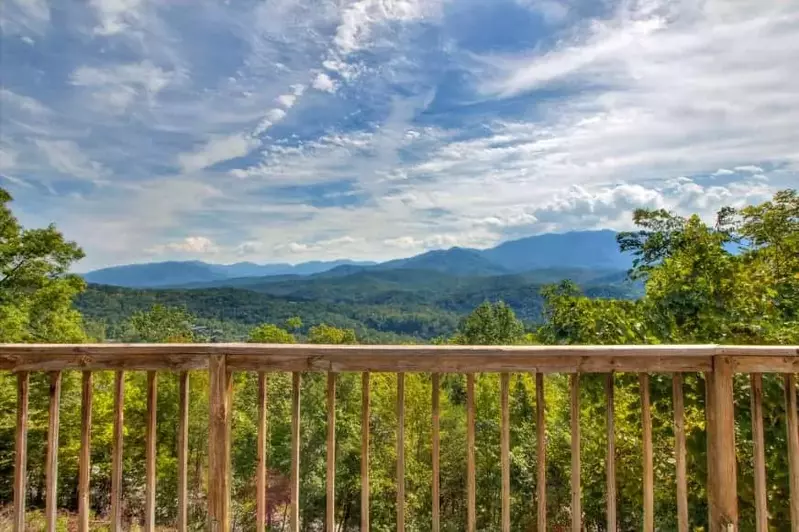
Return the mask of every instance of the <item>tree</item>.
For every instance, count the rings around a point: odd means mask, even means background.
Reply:
[[[73,263],[83,258],[84,254],[77,244],[66,240],[53,224],[43,229],[24,229],[13,215],[9,207],[12,197],[6,190],[0,188],[0,342],[81,342],[85,340],[80,314],[72,308],[72,299],[85,288],[85,284],[79,276],[68,273]]]
[[[294,335],[276,325],[267,323],[254,328],[250,333],[249,338],[249,342],[254,343],[291,344],[297,343]]]
[[[524,325],[519,321],[511,308],[502,301],[495,303],[485,302],[476,308],[460,325],[453,343],[472,345],[489,345],[520,344],[524,339]]]
[[[195,318],[183,308],[164,306],[156,303],[149,311],[140,311],[132,315],[129,321],[131,332],[131,341],[154,343],[186,343],[195,341],[195,336],[193,328]]]
[[[328,344],[332,345],[349,344],[357,344],[357,339],[354,330],[334,327],[325,324],[321,324],[312,327],[309,331],[308,336],[309,343],[318,344]]]

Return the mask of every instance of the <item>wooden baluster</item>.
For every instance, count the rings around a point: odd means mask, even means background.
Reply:
[[[17,372],[17,407],[14,478],[14,522],[13,526],[14,532],[24,532],[26,528],[27,459],[27,435],[29,380],[29,375],[27,371]]]
[[[652,436],[652,431],[651,408],[649,375],[642,372],[639,376],[639,381],[641,400],[642,421],[643,471],[643,480],[644,532],[654,532],[654,482]]]
[[[188,441],[189,417],[189,395],[190,391],[189,382],[189,375],[188,371],[182,371],[179,376],[179,381],[178,460],[177,499],[177,524],[178,532],[187,532],[188,528]]]
[[[232,382],[231,373],[227,370],[226,355],[209,355],[209,442],[208,515],[210,532],[230,532],[230,437]]]
[[[537,532],[545,532],[547,523],[546,512],[547,505],[546,500],[546,445],[545,406],[544,385],[543,374],[539,372],[536,375],[536,406],[537,458]]]
[[[111,532],[122,532],[122,518],[121,501],[123,466],[123,444],[124,422],[124,371],[116,371],[114,387],[114,416],[112,442],[111,498]]]
[[[789,460],[790,510],[792,526],[793,530],[799,530],[799,413],[797,410],[797,400],[795,380],[794,374],[786,374],[784,377],[785,393],[785,400],[787,423],[788,456]]]
[[[572,532],[582,532],[581,485],[580,429],[580,393],[579,388],[580,374],[571,374],[571,459],[571,485],[572,503],[571,507],[572,515]]]
[[[501,506],[502,516],[502,532],[510,532],[510,464],[509,460],[510,442],[510,436],[509,427],[510,423],[509,412],[509,373],[502,373],[500,377],[501,399],[501,460],[502,482]]]
[[[708,474],[709,516],[710,532],[738,532],[737,490],[734,431],[733,374],[731,358],[717,355],[713,357],[713,371],[706,374],[707,401]]]
[[[370,376],[369,372],[363,372],[362,377],[362,402],[361,433],[361,531],[368,531],[370,522],[369,501],[370,497],[369,488],[369,439],[370,417]]]
[[[616,483],[615,448],[615,416],[614,393],[614,375],[612,372],[606,375],[606,381],[605,385],[607,417],[606,427],[607,435],[606,476],[607,502],[606,518],[608,532],[616,532],[618,528],[617,521],[617,511],[616,498],[617,494]]]
[[[289,528],[290,532],[299,532],[299,496],[300,440],[300,402],[301,372],[292,372],[292,379],[291,436],[291,461],[290,484],[291,510],[290,515]]]
[[[404,442],[405,408],[404,402],[405,394],[405,377],[404,373],[397,373],[397,476],[397,499],[396,503],[397,519],[397,532],[404,532],[405,528],[405,458]]]
[[[46,468],[45,479],[46,484],[45,491],[46,506],[45,513],[46,531],[55,532],[57,521],[57,491],[58,461],[61,385],[62,379],[60,371],[50,372],[49,397],[48,437],[45,466]]]
[[[79,532],[89,532],[90,496],[90,475],[91,445],[92,401],[93,389],[92,385],[93,377],[91,371],[82,371],[81,430],[81,439],[79,461],[79,472],[78,503],[79,509],[78,528]]]
[[[474,393],[474,374],[470,372],[467,376],[467,532],[476,532],[476,484],[475,461],[475,416]]]
[[[751,414],[754,468],[754,495],[756,532],[768,532],[767,496],[766,479],[764,433],[762,409],[762,375],[756,372],[750,375]]]
[[[146,434],[145,509],[145,532],[155,532],[155,506],[156,484],[156,461],[157,457],[156,442],[157,398],[157,372],[153,371],[148,371],[147,376],[147,411]]]
[[[440,374],[434,373],[432,376],[432,532],[440,532],[440,396]]]
[[[326,487],[326,532],[335,532],[335,465],[336,459],[335,436],[336,432],[335,428],[336,392],[336,374],[333,372],[328,372],[327,379],[327,454]]]
[[[267,467],[266,463],[267,457],[267,377],[265,372],[258,372],[258,410],[257,443],[256,486],[256,532],[264,532],[266,528],[267,518],[267,502],[266,498],[267,494]]]
[[[675,373],[672,378],[674,414],[675,448],[676,482],[677,502],[678,532],[688,532],[689,528],[688,513],[686,451],[685,420],[684,408],[683,377],[681,373]]]

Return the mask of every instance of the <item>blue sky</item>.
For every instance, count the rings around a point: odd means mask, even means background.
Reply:
[[[88,252],[79,269],[133,262],[175,259],[267,262],[341,258],[386,259],[449,246],[487,247],[507,239],[550,231],[629,227],[631,210],[641,205],[709,215],[720,206],[762,201],[776,189],[799,185],[799,2],[779,0],[598,1],[594,0],[3,0],[0,10],[0,184],[15,196],[14,210],[27,226],[55,223]]]

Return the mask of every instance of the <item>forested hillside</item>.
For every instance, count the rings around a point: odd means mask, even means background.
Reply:
[[[66,272],[83,252],[54,229],[24,230],[10,212],[10,197],[0,189],[0,342],[84,342],[102,335],[129,342],[187,342],[208,340],[216,327],[254,342],[343,344],[370,341],[434,341],[459,344],[659,344],[664,343],[799,344],[799,195],[794,191],[781,191],[765,204],[720,211],[714,224],[661,211],[635,211],[638,230],[618,235],[618,246],[636,258],[630,276],[645,289],[634,299],[636,284],[617,286],[613,272],[576,282],[520,276],[447,279],[426,272],[413,282],[414,272],[373,272],[254,284],[246,289],[138,290],[91,286]],[[511,513],[513,530],[535,530],[535,382],[531,375],[514,374],[511,380]],[[414,374],[406,377],[406,427],[407,529],[430,530],[430,375]],[[395,529],[395,375],[374,373],[371,386],[372,530]],[[444,531],[465,529],[465,377],[453,374],[442,379],[441,418],[441,503]],[[642,504],[639,387],[636,375],[615,374],[618,505],[621,530],[640,530]],[[322,374],[306,374],[302,390],[301,513],[304,531],[322,527],[325,505],[325,382]],[[357,530],[359,513],[361,375],[341,374],[337,391],[337,520],[343,530]],[[585,375],[581,387],[583,518],[587,530],[604,528],[606,421],[603,375]],[[487,374],[477,377],[477,529],[498,531],[500,514],[499,425],[499,376]],[[232,460],[234,529],[253,529],[257,382],[254,373],[235,373]],[[565,374],[546,377],[548,514],[552,530],[564,529],[570,521],[569,391]],[[763,395],[770,523],[774,530],[790,530],[784,394],[780,378],[765,376]],[[655,374],[651,379],[655,474],[655,529],[676,530],[675,483],[670,375]],[[290,429],[290,377],[280,372],[269,376],[268,439],[270,527],[281,531],[285,522]],[[126,523],[140,523],[143,514],[145,374],[126,373],[124,493]],[[705,386],[702,374],[685,375],[690,522],[695,531],[707,528]],[[91,504],[99,531],[107,519],[114,374],[99,371],[95,380],[92,438]],[[158,389],[158,523],[169,528],[175,521],[177,378],[163,373]],[[193,372],[190,392],[191,526],[204,527],[207,459],[208,384],[205,372]],[[61,410],[59,504],[66,512],[76,510],[77,451],[79,443],[79,374],[65,372]],[[47,375],[34,374],[31,383],[28,502],[32,530],[41,523],[48,392]],[[735,381],[740,530],[754,530],[752,447],[748,380],[742,375]],[[0,373],[0,506],[11,501],[16,381],[8,372]]]

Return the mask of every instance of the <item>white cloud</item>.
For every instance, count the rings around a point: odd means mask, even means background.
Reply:
[[[0,8],[0,29],[7,35],[23,35],[23,39],[31,39],[26,34],[42,35],[48,29],[51,18],[50,9],[47,0],[5,0]]]
[[[743,165],[741,166],[735,166],[735,170],[739,172],[744,172],[754,174],[761,174],[765,171],[763,169],[757,166],[751,165]]]
[[[7,147],[0,146],[0,171],[6,171],[14,168],[17,158],[17,153],[13,151]]]
[[[719,168],[719,169],[715,171],[712,175],[713,176],[719,176],[734,175],[735,173],[734,171],[724,168]]]
[[[82,66],[73,71],[71,78],[72,85],[91,88],[94,101],[100,105],[100,110],[118,114],[125,112],[139,97],[143,96],[149,101],[176,79],[176,73],[165,70],[146,60],[141,62],[119,65],[104,69]]]
[[[374,26],[391,22],[406,22],[417,21],[429,16],[437,10],[438,3],[431,0],[357,0],[344,9],[341,15],[341,22],[337,29],[334,42],[341,54],[348,54],[367,46]]]
[[[194,152],[178,154],[178,163],[184,173],[188,173],[203,169],[218,163],[246,155],[259,145],[259,141],[249,135],[235,134],[233,135],[213,138]]]
[[[202,236],[190,236],[181,241],[170,243],[153,247],[149,251],[155,254],[161,254],[167,252],[172,252],[188,254],[214,254],[219,251],[219,247],[209,238]]]
[[[91,160],[88,156],[84,154],[75,142],[66,140],[52,140],[38,139],[33,142],[45,158],[51,168],[62,174],[76,178],[96,181],[102,178],[107,174],[107,170],[100,163]]]
[[[336,84],[327,74],[323,73],[318,73],[314,79],[312,83],[312,87],[320,91],[331,93],[335,92],[336,88]]]
[[[140,10],[144,4],[142,0],[91,0],[90,4],[94,8],[99,24],[94,30],[94,34],[106,36],[114,35],[123,31],[131,25],[138,21],[141,15]]]
[[[276,99],[279,104],[286,108],[289,108],[293,106],[297,99],[297,96],[293,94],[285,94],[281,95]]]
[[[26,113],[33,115],[42,115],[46,114],[50,111],[47,107],[37,100],[28,96],[18,94],[5,88],[0,88],[0,106],[3,106],[7,105],[12,106]],[[7,107],[4,111],[8,112]]]
[[[236,246],[235,253],[241,256],[252,255],[260,252],[263,248],[262,242],[256,241],[248,241],[240,244]]]
[[[343,236],[330,239],[326,239],[307,242],[290,242],[286,244],[281,243],[274,246],[274,251],[287,251],[293,254],[303,254],[311,252],[318,252],[323,251],[335,254],[341,252],[342,248],[346,248],[351,245],[357,243],[362,242],[363,238],[356,238],[349,236]]]

